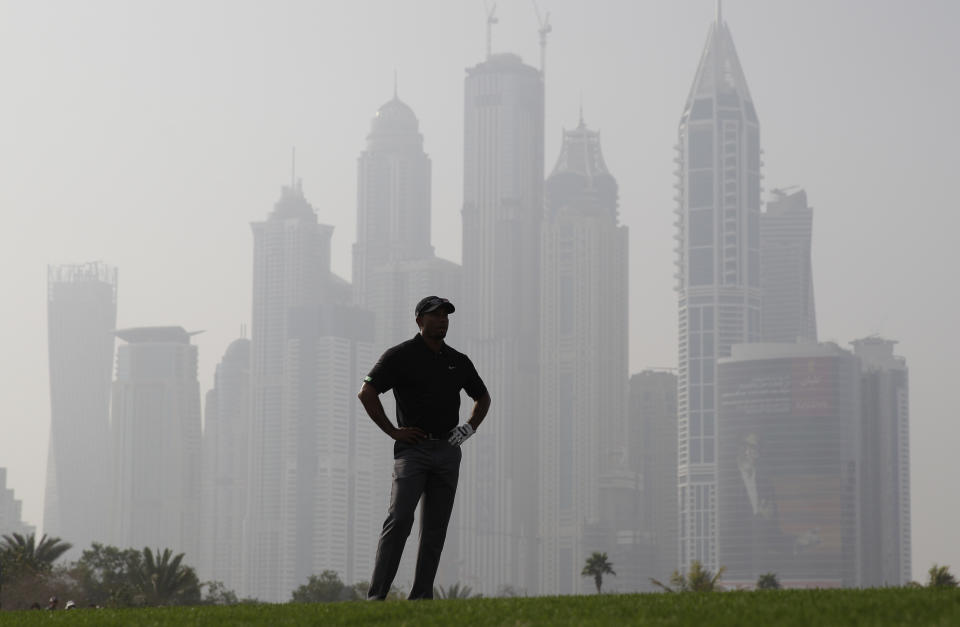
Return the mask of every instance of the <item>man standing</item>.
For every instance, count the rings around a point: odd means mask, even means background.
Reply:
[[[386,434],[395,440],[393,481],[389,510],[380,535],[368,600],[384,600],[390,591],[413,520],[416,507],[422,496],[421,534],[414,581],[408,599],[433,599],[433,586],[456,493],[461,457],[460,445],[476,431],[492,403],[487,389],[469,358],[445,344],[449,315],[455,311],[454,305],[444,298],[429,295],[417,304],[415,312],[419,333],[413,338],[387,350],[365,379],[358,396],[367,413]],[[379,399],[379,394],[395,390],[397,427],[390,422]],[[469,422],[458,426],[461,388],[475,401]]]

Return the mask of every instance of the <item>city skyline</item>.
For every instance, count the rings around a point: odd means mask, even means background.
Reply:
[[[915,368],[919,367],[919,364],[929,364],[936,363],[936,354],[932,351],[936,348],[938,353],[942,348],[934,342],[921,340],[919,329],[915,332],[913,326],[904,326],[904,320],[911,320],[910,316],[919,315],[921,320],[925,320],[923,312],[913,312],[898,305],[888,302],[889,295],[884,295],[882,300],[879,296],[873,295],[879,285],[873,277],[874,274],[884,274],[884,272],[870,272],[871,264],[882,269],[887,268],[886,274],[890,275],[890,267],[883,265],[888,263],[884,258],[883,252],[890,249],[890,232],[882,228],[878,229],[874,228],[870,232],[870,238],[866,241],[849,242],[846,237],[843,238],[845,246],[856,246],[857,255],[853,257],[853,262],[837,269],[834,274],[838,280],[855,273],[858,276],[863,276],[863,282],[857,283],[861,301],[851,305],[850,301],[836,298],[838,294],[836,286],[828,285],[825,294],[819,283],[817,292],[821,315],[820,321],[822,329],[821,335],[828,337],[859,337],[872,331],[881,330],[886,334],[902,339],[903,354],[908,356]],[[125,300],[121,305],[120,317],[122,326],[127,322],[137,323],[152,322],[159,317],[163,317],[161,321],[174,320],[183,320],[190,323],[194,327],[201,326],[211,329],[216,329],[216,333],[223,337],[234,338],[236,334],[233,330],[243,322],[242,318],[231,324],[219,324],[217,319],[207,324],[207,315],[203,298],[193,299],[188,297],[166,298],[158,302],[149,298],[143,298],[145,288],[150,285],[156,285],[158,281],[150,281],[151,277],[160,281],[161,286],[169,283],[173,279],[161,279],[162,276],[158,270],[144,272],[146,267],[137,263],[136,259],[123,252],[123,249],[111,246],[93,247],[104,252],[93,254],[83,252],[91,249],[89,245],[97,243],[95,238],[84,240],[85,244],[79,247],[76,242],[68,242],[62,238],[57,240],[62,244],[55,255],[46,253],[42,263],[50,263],[88,258],[101,257],[121,267],[127,277],[127,272],[132,272],[132,281],[124,285],[132,284],[129,300]],[[856,223],[850,218],[845,218],[847,209],[842,206],[845,199],[849,201],[851,197],[842,193],[836,193],[836,188],[831,189],[830,184],[824,185],[824,180],[822,176],[820,181],[815,180],[817,176],[804,176],[809,170],[797,168],[795,173],[785,173],[791,165],[796,165],[803,156],[803,142],[799,141],[800,150],[795,155],[788,158],[785,163],[782,154],[778,156],[776,169],[777,175],[775,181],[771,181],[774,169],[772,165],[776,160],[768,158],[769,165],[765,169],[770,183],[775,186],[781,185],[781,181],[786,184],[791,184],[797,182],[803,183],[808,190],[814,203],[820,210],[816,227],[815,247],[828,251],[832,248],[835,252],[831,255],[815,254],[816,263],[823,265],[829,263],[840,257],[841,252],[847,251],[838,247],[838,240],[845,229],[837,227],[848,227],[848,232],[853,232]],[[775,108],[768,102],[774,95],[768,90],[776,89],[776,83],[764,83],[754,75],[754,66],[760,64],[756,56],[758,52],[756,46],[758,39],[756,24],[748,28],[747,15],[737,15],[737,3],[726,7],[727,19],[731,24],[737,36],[737,43],[751,78],[751,86],[756,93],[759,89],[766,89],[766,100],[763,105],[765,130],[764,131],[764,143],[768,151],[772,151],[771,144],[772,138],[776,136],[772,127]],[[931,377],[922,379],[918,376],[914,383],[919,388],[912,391],[913,402],[921,404],[919,408],[915,405],[913,409],[914,424],[916,429],[920,429],[920,444],[929,447],[936,438],[931,438],[929,434],[934,432],[940,434],[942,429],[949,429],[948,425],[937,427],[935,431],[931,431],[938,422],[934,420],[937,406],[931,399],[936,398],[936,390],[934,386],[938,385],[938,371],[928,366],[922,369],[924,373],[930,373]],[[632,335],[636,336],[637,320],[642,320],[653,311],[664,306],[660,301],[665,301],[668,308],[674,300],[669,292],[664,293],[661,287],[652,288],[661,285],[657,282],[645,281],[639,284],[648,288],[640,290],[632,278],[631,283],[631,299],[636,303],[638,290],[645,293],[646,307],[638,307],[634,304],[631,308],[631,318],[635,320]],[[600,128],[606,132],[605,152],[607,152],[607,158],[613,163],[611,155],[620,155],[619,160],[616,164],[615,170],[619,173],[627,162],[623,160],[623,147],[616,144],[623,144],[622,140],[617,141],[617,128],[613,123],[615,116],[604,115],[600,109],[595,113],[587,91],[587,100],[585,108],[589,118],[598,120]],[[642,365],[672,365],[668,363],[669,357],[662,349],[648,348],[657,344],[647,337],[653,331],[648,331],[645,338],[635,339],[635,345],[631,347],[631,372],[637,371]],[[207,269],[199,273],[196,278],[186,277],[180,280],[184,289],[183,296],[191,296],[191,281],[199,280],[209,288],[211,278],[217,278],[224,283],[217,283],[218,290],[229,287],[230,279],[225,273],[216,271],[223,268],[215,262]],[[217,355],[222,354],[226,341],[212,339],[210,344],[203,346],[201,353],[207,364],[203,367],[202,386],[204,390],[209,389],[209,383],[212,372],[211,364],[215,361]],[[852,187],[857,187],[857,196],[865,198],[857,203],[862,206],[865,201],[883,207],[885,203],[899,204],[901,206],[908,206],[907,203],[897,202],[898,198],[902,200],[902,193],[895,190],[888,190],[889,200],[885,200],[870,190],[862,186],[852,185]],[[631,248],[632,256],[640,255],[644,258],[661,267],[670,263],[670,254],[662,255],[658,252],[660,248],[632,243]],[[669,177],[657,176],[642,177],[631,184],[632,188],[629,192],[632,198],[642,198],[642,195],[638,195],[638,188],[648,189],[652,187],[662,188],[669,194]],[[641,202],[634,202],[628,207],[625,201],[624,206],[629,210],[624,219],[630,225],[630,221],[637,220],[637,207],[643,205],[646,212],[651,214],[655,211],[669,213],[670,202],[658,202],[655,207],[649,206],[655,203]],[[283,180],[283,176],[279,172],[284,168],[277,166],[266,166],[270,168],[275,168],[279,176],[258,176],[256,182],[258,188],[262,188],[268,192],[258,191],[250,195],[252,199],[256,196],[263,197],[264,193],[271,196],[276,187],[272,179]],[[920,521],[929,521],[931,517],[929,508],[933,505],[928,505],[926,509],[917,506],[921,501],[917,501],[923,494],[925,485],[923,481],[924,473],[921,468],[921,473],[915,473],[914,478],[920,490],[914,492],[915,505],[914,510],[917,515],[921,516]],[[555,77],[561,73],[556,69],[564,67],[562,60],[557,59],[563,57],[562,47],[554,41],[559,36],[555,32],[551,39],[549,52]],[[24,499],[32,492],[24,475],[20,474],[20,478],[13,481],[8,476],[8,484],[16,488],[18,497]],[[693,22],[696,33],[695,39],[702,38],[703,30],[709,19],[709,7],[706,7],[706,13],[701,9]],[[349,227],[343,227],[343,222],[338,221],[335,239],[340,242],[334,245],[342,248],[349,245],[352,239],[349,235]],[[244,200],[242,207],[246,207],[243,219],[235,220],[243,225],[248,221],[262,212],[262,204],[253,209],[252,206],[256,204],[250,200]],[[441,248],[441,243],[438,242],[438,254],[456,260],[456,254],[451,254],[451,250],[456,251],[449,243],[450,238],[441,238],[445,250]],[[870,214],[873,220],[887,220],[887,222],[879,222],[881,227],[885,224],[901,225],[902,223],[888,215],[882,215],[874,212]],[[683,83],[689,79],[691,53],[687,51],[684,56],[685,60],[683,64],[687,69],[677,69],[678,73],[684,76]],[[318,192],[324,186],[319,183],[326,178],[311,174],[313,181],[308,179],[308,189]],[[237,266],[242,269],[249,266],[243,263],[243,258],[234,256],[226,255],[224,263],[228,262],[232,266]],[[192,240],[197,235],[190,233],[186,233],[186,238],[180,243],[180,250],[189,251]],[[674,325],[670,317],[656,328],[664,329],[661,333],[668,336]],[[913,216],[922,215],[926,207],[938,203],[922,203],[910,211]],[[665,162],[664,170],[669,168],[669,146],[667,151],[656,155],[656,160]],[[747,61],[748,56],[745,52],[744,40],[747,33],[751,33],[749,39],[752,47],[753,53]],[[929,268],[934,277],[951,264],[942,264],[942,262]],[[561,104],[556,97],[549,97],[550,106],[554,111],[547,115],[556,115],[555,110],[560,108]],[[23,401],[24,397],[20,394],[11,394],[12,399],[25,403],[25,407],[36,406],[37,403]],[[855,122],[851,125],[843,127],[849,134],[854,134],[860,129],[859,122]],[[843,134],[829,133],[829,125],[821,130],[838,141],[844,140]],[[665,97],[675,112],[676,102],[681,96],[674,95]],[[667,116],[660,119],[660,125],[672,126],[674,117]],[[418,111],[422,110],[416,100],[416,90],[410,90],[410,98]],[[886,324],[893,324],[893,330],[875,327],[882,326],[882,322],[877,319],[887,316]],[[177,268],[178,259],[168,259],[164,266],[168,268]],[[435,163],[439,162],[439,153],[435,148],[428,149]],[[39,198],[50,198],[50,191],[37,188]],[[555,134],[556,125],[552,129],[548,123],[547,139],[548,143]],[[565,106],[569,109],[575,108],[575,97],[566,99]],[[525,50],[523,55],[525,59],[531,60],[535,59],[535,52]],[[424,132],[428,138],[437,137],[437,143],[441,144],[440,133]],[[902,143],[906,140],[894,130],[893,141]],[[455,170],[457,158],[447,153],[445,160],[452,162]],[[381,94],[389,89],[389,81],[385,81],[387,85],[379,85],[378,90]],[[874,15],[874,19],[889,17],[886,10],[879,10],[880,16]],[[502,40],[499,28],[495,33],[494,38],[495,44]],[[550,7],[553,11],[555,26],[560,12],[554,7]],[[77,189],[75,183],[68,180],[65,189]],[[346,275],[342,259],[337,268],[340,273]],[[851,313],[839,315],[842,307],[850,307]],[[6,379],[13,382],[20,380],[18,375],[13,374]],[[31,522],[39,522],[39,516],[35,514],[27,519]],[[382,102],[383,96],[369,99],[370,103]],[[27,440],[27,448],[31,439],[46,439],[42,436],[31,437],[25,436]],[[234,201],[228,201],[232,214],[237,205]],[[765,70],[762,75],[765,81],[773,76]],[[30,230],[31,223],[29,219],[25,219],[21,222]],[[333,204],[323,199],[324,211],[329,211],[328,205]],[[234,321],[239,315],[234,312],[226,316]],[[908,166],[903,172],[904,177],[910,175],[912,171]],[[77,197],[81,207],[85,201],[83,194]],[[783,138],[779,137],[776,141],[780,143],[780,153],[784,152],[782,148]],[[477,58],[477,47],[475,46],[470,56]],[[3,461],[7,465],[16,468],[23,462],[13,464]],[[244,240],[241,234],[237,239],[249,245],[249,239]],[[777,126],[778,130],[782,133],[784,122],[780,122]],[[421,113],[421,118],[426,121],[430,117],[425,113]],[[31,359],[28,355],[26,372],[30,371],[29,364]],[[39,459],[45,457],[42,452],[33,456]],[[639,242],[644,242],[645,235],[638,235]],[[768,19],[772,14],[759,10]],[[284,159],[281,157],[275,157],[271,160],[279,162]],[[548,144],[547,154],[555,154]],[[350,156],[342,160],[352,165]],[[37,349],[42,345],[42,337],[39,342],[35,342]],[[4,195],[4,201],[9,202],[12,197]],[[37,417],[37,422],[43,422],[41,408],[41,415]],[[914,456],[915,459],[923,463],[922,456]],[[898,276],[895,272],[891,278],[904,277],[902,273]],[[642,325],[638,328],[651,329],[650,325]],[[25,507],[30,510],[30,501],[25,501]],[[368,121],[369,115],[360,116],[364,118],[364,124]],[[26,259],[34,259],[35,255],[27,254]],[[19,323],[16,318],[11,321],[16,327]],[[929,556],[934,555],[929,548],[925,554]],[[789,92],[802,102],[800,95]],[[247,276],[246,271],[239,271],[240,276]],[[654,298],[649,297],[649,293],[661,295]],[[200,227],[203,222],[198,220],[194,225]],[[933,251],[934,255],[943,255],[943,252]],[[928,504],[931,496],[929,491],[926,496]],[[792,59],[788,54],[784,53],[788,62]],[[219,236],[220,237],[233,239],[232,235]],[[937,537],[936,534],[924,534],[928,537]],[[663,197],[662,193],[658,190],[656,197]],[[470,63],[463,63],[460,68],[467,67]],[[30,207],[31,203],[23,203],[23,207]],[[91,214],[92,218],[102,220],[102,218],[96,218],[97,214]],[[944,130],[950,132],[952,127],[947,126]],[[42,247],[38,251],[38,253],[48,250]],[[448,193],[441,190],[437,193],[441,195]],[[644,229],[646,233],[657,229]],[[656,150],[650,149],[651,153],[658,152],[660,148]],[[444,209],[449,212],[449,203],[444,203],[448,206]],[[40,405],[45,404],[45,399],[41,399]],[[699,44],[694,44],[691,48],[696,49]],[[638,229],[632,228],[630,233],[634,233]],[[209,244],[212,240],[207,239],[204,244]],[[921,554],[917,551],[914,551],[915,557]],[[637,179],[636,173],[629,178]],[[196,309],[185,308],[188,304]],[[480,30],[482,24],[477,26],[476,31]],[[401,91],[408,94],[406,87]],[[869,118],[869,111],[863,114]],[[176,202],[170,205],[174,210]],[[669,247],[669,233],[666,239]],[[15,283],[19,285],[21,280],[17,279]],[[185,316],[183,312],[193,311]],[[42,475],[42,469],[35,471]],[[801,14],[797,19],[805,19]],[[789,90],[781,86],[785,93]],[[563,117],[570,119],[569,113]],[[435,200],[434,204],[435,208],[439,205]],[[658,233],[657,238],[662,237],[662,233]],[[915,530],[919,529],[920,525],[915,525]],[[946,229],[937,229],[938,232],[942,232]],[[19,209],[19,205],[10,204]],[[33,504],[32,508],[36,510],[37,506]],[[150,203],[145,198],[146,206]],[[63,224],[70,224],[69,219]],[[558,26],[557,33],[562,32]],[[108,199],[107,205],[113,202]],[[952,124],[948,120],[944,124]],[[878,320],[871,324],[870,320]],[[794,82],[800,79],[794,77]],[[761,88],[761,82],[766,86]],[[175,209],[172,215],[177,215]],[[953,218],[945,217],[944,219],[948,220]],[[145,315],[144,312],[154,312]],[[925,516],[921,511],[927,511]],[[482,20],[475,20],[479,24]],[[20,213],[14,216],[19,218]],[[29,496],[30,500],[36,497]],[[212,275],[206,273],[213,271]],[[825,233],[826,237],[820,238]],[[12,250],[17,250],[15,245]],[[236,309],[242,310],[243,306]],[[789,68],[789,62],[785,65]],[[401,72],[401,78],[405,74]],[[401,79],[401,85],[405,85]],[[222,177],[222,173],[216,176]],[[945,206],[941,202],[939,206]],[[939,237],[935,233],[934,238]],[[137,241],[136,236],[132,240]],[[24,386],[26,390],[30,386]],[[941,419],[938,423],[944,423]],[[363,99],[364,103],[369,100]],[[626,189],[623,193],[627,195]],[[870,36],[868,32],[865,36]],[[531,41],[535,38],[531,36]],[[825,141],[821,137],[821,142]],[[314,166],[313,171],[317,171]],[[44,377],[40,375],[40,380]],[[914,443],[918,443],[915,438]],[[930,476],[928,471],[926,476]],[[611,142],[612,137],[615,141]],[[300,168],[305,167],[301,164]],[[242,302],[243,298],[238,299]],[[934,87],[930,89],[938,89]],[[267,181],[263,179],[271,179]],[[16,471],[20,473],[24,471]]]

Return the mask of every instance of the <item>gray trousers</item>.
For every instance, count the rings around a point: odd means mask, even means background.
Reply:
[[[449,444],[446,440],[430,440],[417,445],[396,444],[394,454],[395,461],[390,506],[379,539],[374,570],[367,598],[371,600],[384,600],[389,593],[398,569],[403,549],[413,523],[416,506],[422,497],[420,541],[414,581],[408,599],[432,599],[434,582],[455,497],[462,454],[460,448]]]

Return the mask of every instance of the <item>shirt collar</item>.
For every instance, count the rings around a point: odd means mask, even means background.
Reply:
[[[428,346],[420,333],[417,333],[414,338],[422,349],[431,355],[445,354],[446,345],[444,341],[441,345],[441,350],[437,354]]]

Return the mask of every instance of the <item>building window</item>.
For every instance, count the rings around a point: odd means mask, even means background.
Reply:
[[[691,110],[691,119],[710,119],[713,115],[713,103],[712,99],[707,98],[705,99],[699,99],[695,100]]]
[[[708,246],[712,244],[714,235],[713,229],[714,213],[712,209],[704,209],[700,210],[690,210],[689,245],[694,247],[699,246]]]
[[[690,261],[689,280],[691,285],[708,285],[713,283],[713,247],[705,247],[707,248],[692,249],[689,253]]]
[[[689,174],[689,191],[690,207],[713,207],[713,172],[709,170],[704,171],[694,171]]]
[[[710,127],[690,131],[689,141],[690,169],[708,168],[712,168],[714,147],[713,138],[713,129]]]

